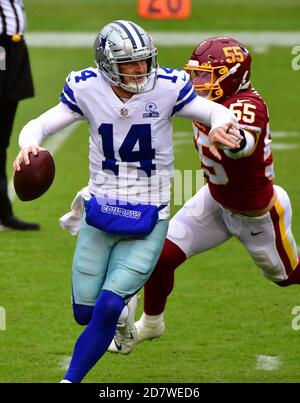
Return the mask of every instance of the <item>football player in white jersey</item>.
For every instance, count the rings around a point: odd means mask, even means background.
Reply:
[[[197,120],[211,127],[209,139],[212,152],[217,153],[220,144],[239,149],[238,141],[232,139],[231,134],[236,134],[237,140],[241,139],[234,127],[236,121],[232,112],[223,106],[197,96],[186,72],[169,68],[159,68],[157,62],[157,51],[152,42],[152,38],[138,25],[130,21],[119,20],[106,25],[97,36],[94,45],[97,67],[71,72],[66,80],[59,104],[27,124],[21,131],[19,142],[21,149],[14,163],[15,170],[20,170],[20,162],[30,163],[28,156],[31,152],[35,155],[42,149],[41,144],[45,137],[62,129],[76,121],[84,119],[89,123],[90,149],[89,157],[90,179],[87,188],[79,192],[73,203],[73,211],[61,219],[62,225],[76,232],[76,217],[82,216],[74,258],[72,284],[74,317],[79,324],[87,326],[77,341],[69,368],[62,382],[79,383],[106,351],[114,335],[120,313],[125,319],[128,314],[127,301],[141,289],[151,273],[158,259],[167,233],[170,196],[170,183],[173,173],[172,128],[172,117],[179,116]],[[133,325],[129,330],[134,338],[135,329]]]

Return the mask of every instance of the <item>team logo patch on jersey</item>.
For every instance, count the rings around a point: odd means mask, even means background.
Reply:
[[[156,112],[157,106],[154,102],[148,102],[145,106],[145,113],[143,113],[143,118],[159,117],[159,113],[157,110]]]

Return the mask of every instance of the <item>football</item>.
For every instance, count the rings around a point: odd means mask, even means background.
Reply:
[[[43,195],[50,187],[55,177],[55,166],[54,161],[50,153],[46,150],[41,150],[37,155],[29,154],[30,164],[26,166],[23,160],[21,163],[21,170],[14,173],[14,185],[15,191],[20,200],[25,201],[31,201]]]

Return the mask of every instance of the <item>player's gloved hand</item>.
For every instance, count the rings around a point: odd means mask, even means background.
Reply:
[[[223,126],[217,127],[213,129],[209,132],[209,140],[210,144],[209,149],[212,154],[218,159],[221,160],[221,156],[218,149],[223,148],[228,148],[232,149],[240,147],[239,143],[243,138],[239,132],[239,125],[230,123]]]
[[[20,165],[23,160],[26,165],[28,165],[30,164],[29,155],[31,153],[33,153],[33,155],[37,155],[39,151],[42,151],[46,149],[41,147],[40,147],[37,145],[30,145],[21,149],[14,161],[13,165],[14,171],[20,171],[21,168]]]

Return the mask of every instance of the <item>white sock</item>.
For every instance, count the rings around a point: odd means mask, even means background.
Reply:
[[[140,319],[140,320],[144,325],[148,325],[152,326],[157,324],[157,322],[163,322],[164,316],[164,314],[162,313],[158,315],[147,315],[144,311]]]
[[[125,305],[118,319],[118,325],[121,325],[125,323],[128,317],[129,311],[128,307],[129,306]]]

